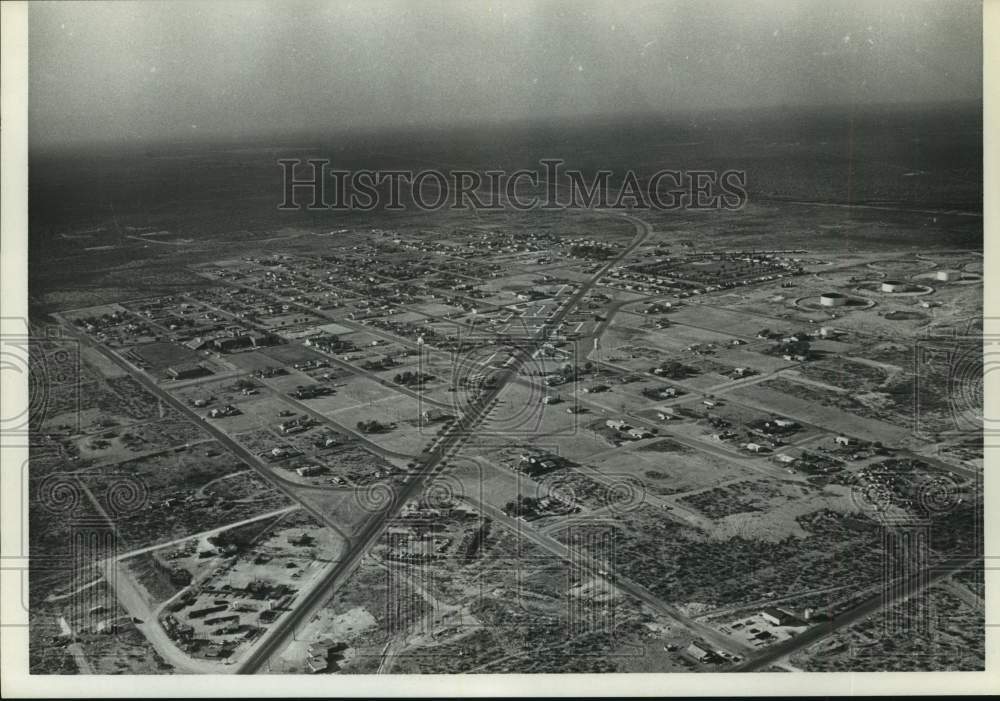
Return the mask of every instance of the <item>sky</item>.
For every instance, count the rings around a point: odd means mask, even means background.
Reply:
[[[144,143],[216,136],[243,137],[270,133],[442,125],[785,106],[852,105],[982,99],[981,5],[974,0],[737,0],[589,1],[347,0],[72,2],[61,1],[30,4],[30,134],[33,146],[96,142]]]

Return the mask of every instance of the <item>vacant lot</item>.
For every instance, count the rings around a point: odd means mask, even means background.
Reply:
[[[640,479],[651,493],[664,495],[680,493],[712,486],[718,483],[756,474],[747,468],[742,468],[732,462],[686,447],[666,437],[633,449],[622,448],[585,462],[603,474],[628,476]]]

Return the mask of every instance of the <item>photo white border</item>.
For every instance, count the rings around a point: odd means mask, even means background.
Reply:
[[[1000,484],[987,467],[995,462],[998,448],[986,448],[984,476],[986,554],[996,569],[986,569],[986,672],[842,673],[736,673],[472,675],[344,675],[316,677],[284,675],[229,676],[219,675],[112,676],[28,676],[28,628],[17,623],[27,617],[22,608],[22,573],[5,564],[23,562],[22,538],[27,528],[26,485],[21,484],[20,469],[27,456],[27,447],[4,446],[0,447],[0,532],[2,540],[0,579],[0,693],[4,698],[39,697],[96,698],[203,696],[388,696],[480,697],[500,695],[574,697],[594,696],[819,695],[874,695],[987,694],[999,691],[998,656],[1000,554],[989,557],[991,544],[997,543],[1000,514],[987,506],[1000,504]],[[0,126],[0,272],[3,292],[0,296],[0,317],[27,317],[27,53],[28,29],[26,0],[5,0],[0,3]],[[984,0],[984,266],[996,268],[1000,235],[1000,0]],[[984,333],[1000,334],[1000,282],[984,274]],[[27,406],[27,377],[21,383],[6,381],[0,389],[2,401]],[[1000,416],[1000,396],[994,374],[984,388],[985,416]]]

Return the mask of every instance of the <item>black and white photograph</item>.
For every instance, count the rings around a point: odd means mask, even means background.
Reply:
[[[15,196],[4,185],[4,294],[22,284],[23,306],[9,299],[2,316],[4,521],[14,523],[3,549],[3,642],[33,687],[84,695],[95,680],[118,674],[101,693],[125,696],[175,688],[202,694],[231,682],[268,695],[291,695],[300,683],[336,696],[363,680],[369,693],[443,683],[437,694],[614,692],[610,680],[644,679],[644,694],[677,689],[761,693],[799,682],[812,695],[841,684],[910,684],[909,690],[989,689],[998,679],[987,641],[996,594],[984,474],[1000,433],[985,407],[984,382],[1000,354],[1000,328],[984,310],[987,273],[984,170],[984,49],[989,51],[982,0],[667,0],[627,4],[582,0],[130,0],[5,3],[5,22],[22,17],[23,98],[5,66],[4,170],[23,179]]]

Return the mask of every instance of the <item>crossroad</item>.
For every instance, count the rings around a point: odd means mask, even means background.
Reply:
[[[389,506],[369,519],[356,536],[340,563],[331,570],[321,584],[309,591],[288,615],[278,620],[271,633],[244,657],[236,670],[243,674],[255,673],[283,649],[301,621],[306,620],[317,612],[337,589],[346,582],[368,552],[377,542],[405,502],[418,495],[426,482],[437,473],[446,459],[453,455],[487,417],[494,403],[507,385],[517,377],[523,365],[546,340],[550,332],[558,327],[569,312],[583,299],[608,271],[630,255],[645,241],[651,232],[651,226],[641,219],[619,212],[610,213],[633,222],[637,233],[628,246],[615,258],[607,262],[579,287],[565,304],[545,322],[531,339],[525,352],[517,354],[515,363],[496,373],[496,384],[469,404],[464,414],[451,424],[435,447],[425,456],[419,469],[398,490]]]

